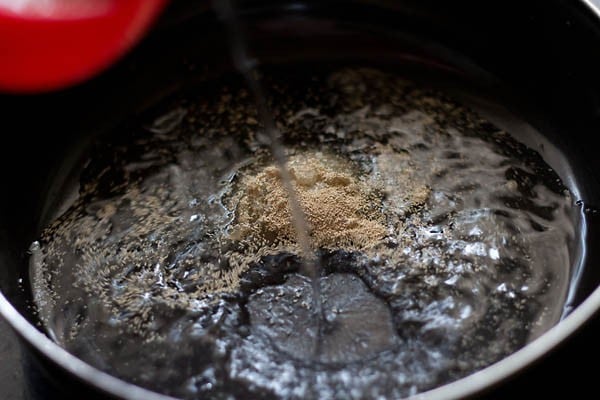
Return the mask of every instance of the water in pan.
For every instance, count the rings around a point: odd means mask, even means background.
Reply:
[[[32,246],[31,273],[34,298],[47,331],[56,342],[92,365],[136,384],[182,398],[379,398],[397,398],[420,392],[468,375],[514,352],[559,321],[566,295],[572,259],[569,249],[576,238],[572,198],[557,176],[539,156],[483,118],[434,91],[375,69],[350,68],[324,73],[275,71],[265,76],[274,115],[283,132],[294,186],[312,229],[311,240],[321,259],[323,324],[315,322],[310,280],[302,275],[287,200],[278,172],[255,135],[260,129],[250,95],[234,81],[226,80],[166,104],[150,119],[95,147],[81,174],[78,195]]]

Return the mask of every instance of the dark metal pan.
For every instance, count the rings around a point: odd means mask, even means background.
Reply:
[[[251,47],[261,62],[272,63],[311,60],[383,62],[410,70],[422,70],[434,77],[439,71],[454,80],[486,94],[525,118],[570,160],[576,182],[582,204],[582,264],[579,276],[573,276],[575,288],[569,301],[572,312],[552,329],[510,357],[468,377],[420,395],[423,400],[475,397],[503,397],[532,389],[541,394],[550,394],[566,385],[594,391],[596,384],[581,377],[584,367],[580,360],[598,357],[600,348],[594,339],[600,332],[600,324],[597,312],[600,308],[600,222],[593,210],[600,201],[600,160],[594,138],[600,131],[600,11],[592,1],[559,0],[486,2],[470,1],[397,0],[307,1],[244,1],[241,6],[243,19],[247,24]],[[231,68],[223,29],[207,2],[173,2],[151,34],[127,57],[104,74],[76,88],[42,95],[0,96],[1,124],[0,149],[0,312],[21,339],[30,375],[43,378],[47,386],[32,389],[49,398],[167,399],[162,396],[110,376],[72,356],[47,338],[30,309],[31,301],[27,275],[27,249],[45,223],[61,188],[56,182],[67,182],[69,167],[75,163],[80,150],[92,138],[109,132],[129,116],[139,114],[167,95],[198,79],[200,69],[206,76]],[[561,175],[561,166],[549,157],[548,161]]]

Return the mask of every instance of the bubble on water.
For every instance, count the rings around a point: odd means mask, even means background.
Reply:
[[[170,133],[179,126],[188,112],[185,108],[177,108],[157,118],[147,129],[152,132],[156,134],[162,135]]]

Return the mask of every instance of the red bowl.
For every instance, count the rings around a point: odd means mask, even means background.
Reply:
[[[0,0],[0,91],[9,92],[35,92],[55,90],[81,82],[91,77],[110,65],[141,38],[151,23],[164,7],[166,0],[22,0]]]

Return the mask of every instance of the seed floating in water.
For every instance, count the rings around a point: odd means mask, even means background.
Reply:
[[[116,132],[112,141],[97,142],[81,170],[78,194],[31,248],[31,275],[34,299],[48,334],[60,345],[83,360],[115,376],[162,393],[187,399],[222,398],[398,398],[422,392],[471,374],[511,354],[544,332],[561,319],[572,267],[571,246],[576,239],[575,206],[567,188],[539,155],[481,116],[432,89],[379,70],[361,68],[315,73],[272,69],[264,78],[275,120],[282,132],[293,186],[310,228],[310,241],[321,262],[321,321],[316,321],[310,278],[305,275],[289,204],[279,170],[260,138],[262,128],[247,90],[228,77],[198,89],[197,96],[187,95],[165,101],[128,132]]]

